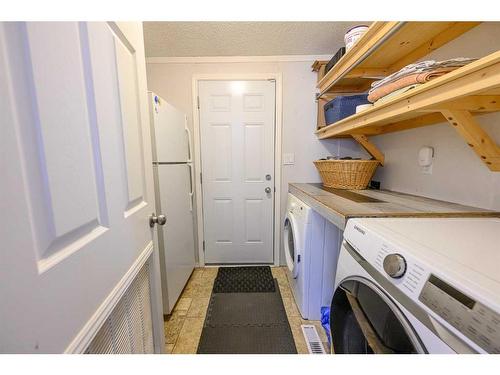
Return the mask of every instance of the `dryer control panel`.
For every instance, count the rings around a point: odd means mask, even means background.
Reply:
[[[431,274],[429,278],[426,282],[419,296],[419,300],[429,308],[475,343],[489,353],[500,354],[500,314],[497,313],[479,302],[474,300],[439,278]]]

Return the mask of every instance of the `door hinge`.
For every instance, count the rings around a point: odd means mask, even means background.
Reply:
[[[203,252],[205,252],[205,242],[203,239],[202,246],[203,248]]]
[[[202,174],[200,171],[200,184],[202,184]]]
[[[197,108],[200,109],[200,103],[199,96],[197,96]]]

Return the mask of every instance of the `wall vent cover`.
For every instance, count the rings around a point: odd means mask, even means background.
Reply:
[[[85,352],[88,354],[141,354],[154,353],[152,317],[151,314],[150,269],[149,261],[147,261],[141,269],[101,327]]]
[[[313,325],[300,325],[310,354],[326,354],[326,353],[319,336],[315,326]]]

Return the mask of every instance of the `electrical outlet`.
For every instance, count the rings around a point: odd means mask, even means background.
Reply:
[[[418,155],[418,163],[420,167],[421,172],[424,174],[432,174],[432,168],[434,156],[434,148],[429,146],[424,146],[419,150]]]
[[[432,164],[427,166],[423,166],[419,167],[421,168],[421,173],[426,174],[427,174],[431,175],[432,173],[433,166]]]

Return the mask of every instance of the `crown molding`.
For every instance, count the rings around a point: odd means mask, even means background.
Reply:
[[[218,63],[243,63],[266,62],[308,62],[318,60],[325,60],[327,61],[331,59],[332,55],[280,55],[276,56],[211,56],[189,57],[146,57],[146,63],[151,64],[195,64]]]

